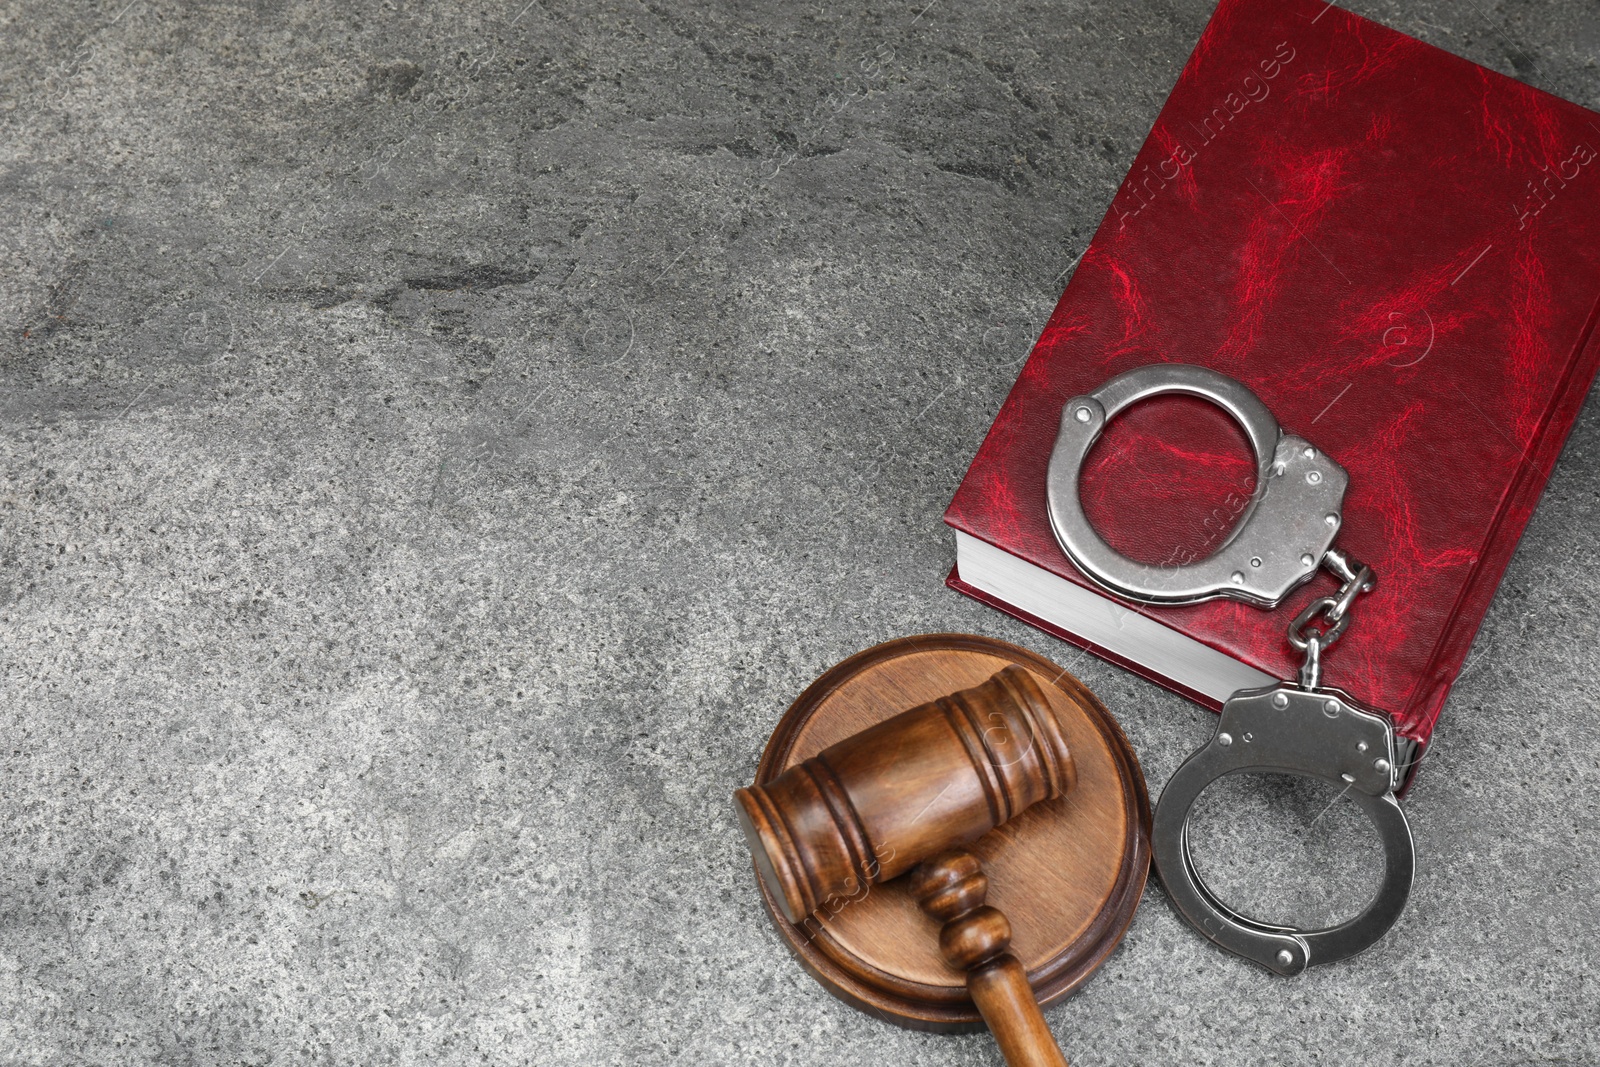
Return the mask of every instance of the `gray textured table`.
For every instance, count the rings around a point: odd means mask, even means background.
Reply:
[[[0,755],[0,1062],[26,1064],[997,1064],[987,1038],[907,1034],[837,1004],[787,959],[759,908],[730,804],[781,710],[815,674],[854,650],[903,633],[963,629],[1019,642],[1071,666],[1123,720],[1155,789],[1209,729],[1209,714],[941,588],[953,549],[939,515],[1210,12],[1206,0],[856,5],[534,1],[460,10],[421,4],[172,3],[5,4],[0,34],[3,557],[4,740]],[[1153,885],[1124,945],[1082,993],[1047,1013],[1074,1064],[1596,1063],[1600,732],[1595,698],[1600,414],[1592,404],[1577,427],[1447,709],[1430,766],[1409,801],[1423,863],[1410,911],[1382,946],[1351,962],[1284,981],[1213,949],[1177,920]],[[1312,790],[1233,788],[1207,809],[1202,844],[1228,896],[1288,916],[1340,911],[1378,869],[1358,813]],[[1600,106],[1600,16],[1592,0],[1363,0],[1361,12],[1588,106]]]

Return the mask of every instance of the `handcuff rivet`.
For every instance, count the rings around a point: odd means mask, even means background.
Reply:
[[[1294,957],[1291,951],[1287,949],[1284,949],[1279,951],[1276,957],[1280,965],[1287,966],[1291,965],[1294,961]]]
[[[1324,714],[1331,718],[1337,717],[1340,710],[1340,705],[1337,700],[1329,700],[1324,703],[1323,708]]]
[[[1272,699],[1272,703],[1274,707],[1280,710],[1288,706],[1289,700],[1287,694],[1280,692],[1274,695]]]
[[[1253,557],[1250,562],[1251,566],[1254,568],[1258,568],[1262,565],[1262,561],[1260,557]]]
[[[1228,732],[1222,732],[1217,735],[1217,740],[1218,744],[1224,747],[1231,746],[1233,738]]]
[[[1315,564],[1315,558],[1310,554],[1302,554],[1300,561],[1303,567],[1313,567]]]
[[[1306,472],[1306,481],[1310,484],[1314,485],[1319,484],[1322,480],[1322,475],[1320,471],[1314,470]]]
[[[1234,571],[1231,576],[1231,581],[1237,585],[1242,585],[1244,581],[1244,574],[1240,571]]]
[[[1303,451],[1303,455],[1308,459],[1314,458],[1316,454],[1315,448],[1308,446]]]
[[[1379,758],[1374,761],[1373,766],[1376,771],[1381,774],[1385,774],[1389,773],[1391,766],[1388,760],[1383,758]]]
[[[1357,743],[1357,752],[1363,753],[1367,751],[1369,747],[1367,741],[1361,741]]]
[[[1092,417],[1092,413],[1088,407],[1079,407],[1075,412],[1075,417],[1078,422],[1083,423],[1088,423]]]
[[[1325,516],[1325,524],[1331,527],[1337,525],[1339,521],[1339,516],[1331,513]]]

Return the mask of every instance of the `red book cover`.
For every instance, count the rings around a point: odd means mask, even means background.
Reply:
[[[1351,474],[1338,546],[1375,569],[1379,583],[1358,605],[1351,627],[1324,659],[1324,682],[1394,716],[1401,734],[1425,743],[1594,377],[1600,356],[1600,116],[1319,0],[1222,0],[944,516],[950,526],[1082,587],[1094,589],[1059,549],[1046,512],[1046,471],[1063,403],[1123,371],[1152,362],[1197,363],[1239,379],[1262,399],[1286,432],[1308,438]],[[1242,436],[1222,412],[1189,397],[1146,400],[1113,422],[1084,465],[1083,506],[1102,538],[1128,556],[1150,562],[1192,560],[1218,545],[1251,493],[1255,468]],[[1181,607],[1127,607],[1277,678],[1292,678],[1299,662],[1284,633],[1302,606],[1336,587],[1325,571],[1272,612],[1225,600]],[[953,572],[950,584],[1080,644],[1088,643],[973,588]],[[1157,669],[1127,664],[1216,708],[1217,701],[1176,684]]]

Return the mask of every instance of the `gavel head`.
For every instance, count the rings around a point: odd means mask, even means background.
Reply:
[[[764,784],[736,791],[736,804],[758,871],[790,921],[799,924],[826,903],[860,895],[869,885],[893,878],[948,847],[967,843],[1040,801],[1062,796],[1073,788],[1077,776],[1071,754],[1049,702],[1028,670],[1012,665],[980,685],[908,710],[830,747]]]

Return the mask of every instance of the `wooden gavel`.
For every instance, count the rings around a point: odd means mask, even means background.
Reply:
[[[1011,928],[1003,913],[985,904],[988,881],[977,858],[960,848],[1036,803],[1065,795],[1077,783],[1074,761],[1048,701],[1029,672],[1012,665],[980,685],[908,710],[826,749],[764,784],[736,791],[735,801],[759,873],[791,923],[801,923],[825,906],[858,897],[875,885],[910,871],[912,892],[924,911],[943,923],[939,937],[942,958],[966,976],[969,993],[1011,1067],[1067,1067],[1044,1019],[1020,961],[1009,952]]]

